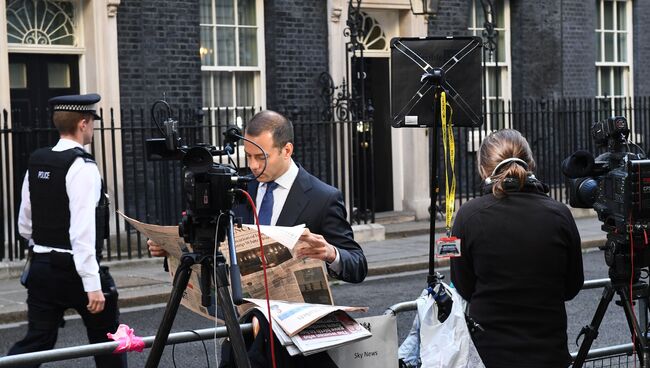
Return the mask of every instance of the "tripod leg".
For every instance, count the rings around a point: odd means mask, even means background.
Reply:
[[[649,297],[645,296],[641,298],[640,297],[638,306],[639,322],[640,327],[643,329],[643,332],[647,333],[648,327],[648,310],[649,306],[648,302],[648,298]]]
[[[217,287],[217,296],[218,304],[222,309],[223,314],[229,337],[231,342],[235,357],[236,364],[238,368],[249,368],[250,364],[247,353],[240,326],[238,321],[236,315],[232,300],[228,290],[228,284],[227,280],[226,267],[225,263],[221,263],[217,265],[217,280],[215,280]]]
[[[188,257],[184,257],[177,269],[171,294],[166,307],[162,320],[160,324],[145,366],[147,368],[154,368],[158,367],[162,353],[166,344],[169,333],[173,324],[174,319],[178,310],[183,294],[191,276],[193,260]]]
[[[636,319],[632,305],[629,299],[629,294],[626,292],[627,288],[623,287],[616,290],[618,294],[619,294],[630,332],[632,333],[632,337],[635,343],[635,348],[642,368],[644,367],[648,367],[648,347],[646,337],[642,331]]]
[[[592,320],[590,324],[582,328],[580,335],[584,334],[585,336],[583,341],[580,346],[580,348],[572,366],[574,368],[581,368],[593,342],[598,335],[598,330],[608,306],[612,299],[614,294],[614,289],[611,284],[605,286],[602,296]]]

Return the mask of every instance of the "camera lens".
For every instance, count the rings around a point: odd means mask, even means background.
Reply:
[[[595,179],[591,178],[584,178],[581,182],[577,183],[577,188],[576,193],[578,197],[579,201],[588,207],[590,207],[595,203],[598,192],[598,183]]]

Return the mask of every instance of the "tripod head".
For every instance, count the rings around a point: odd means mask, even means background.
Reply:
[[[636,283],[640,280],[641,269],[647,266],[650,259],[650,255],[647,250],[635,249],[630,249],[630,242],[628,238],[628,234],[620,234],[611,232],[607,234],[607,242],[598,248],[604,251],[605,262],[609,268],[608,275],[612,283],[625,283],[629,284],[632,279],[632,283]],[[636,259],[632,263],[632,257]]]

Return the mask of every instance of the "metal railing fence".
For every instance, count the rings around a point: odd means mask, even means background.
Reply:
[[[636,366],[637,358],[633,354],[635,346],[631,343],[616,345],[599,348],[590,349],[584,362],[583,367],[588,368],[627,368]],[[396,315],[402,312],[417,311],[417,302],[415,300],[397,303],[389,307],[385,310],[384,314]],[[610,283],[610,279],[593,279],[595,280],[586,280],[581,290],[585,290],[602,288]],[[647,304],[642,299],[639,304],[639,310],[647,310]],[[572,363],[576,359],[578,352],[571,352]],[[645,313],[639,313],[639,318],[643,324]]]
[[[147,161],[146,139],[161,136],[160,129],[153,123],[149,109],[124,109],[119,112],[111,109],[101,111],[102,119],[96,122],[93,142],[90,147],[109,191],[113,213],[110,223],[112,236],[107,242],[104,257],[109,260],[139,258],[148,256],[144,239],[121,218],[118,211],[144,222],[162,225],[178,225],[183,205],[181,170],[182,164],[178,161]],[[35,122],[10,121],[9,113],[5,109],[0,121],[0,208],[4,209],[0,228],[0,260],[23,259],[26,243],[19,237],[17,223],[21,188],[30,155],[36,148],[55,145],[59,135],[52,125]],[[325,182],[341,189],[348,200],[348,213],[354,212],[355,194],[352,190],[355,180],[343,162],[349,160],[353,140],[357,139],[356,122],[321,121],[318,112],[293,112],[286,113],[288,117],[299,116],[301,120],[293,119],[295,138],[294,161]],[[223,132],[234,125],[243,126],[259,109],[240,109],[216,108],[207,110],[184,109],[173,112],[173,118],[179,121],[179,135],[187,147],[206,142],[220,148],[223,143]],[[247,173],[243,142],[231,157],[217,156],[214,161],[223,164],[234,162],[242,173]],[[168,118],[163,112],[155,111],[156,120],[163,121]],[[22,116],[15,111],[12,116]]]
[[[537,100],[528,99],[504,102],[500,100],[499,112],[486,114],[483,126],[476,128],[457,127],[453,129],[456,145],[456,153],[457,199],[462,203],[480,194],[481,182],[477,168],[477,153],[483,138],[492,131],[503,128],[517,129],[527,138],[537,164],[536,177],[550,186],[550,196],[559,201],[568,203],[567,191],[565,179],[561,171],[561,164],[563,160],[578,149],[588,150],[596,155],[604,152],[604,148],[596,148],[590,130],[593,123],[617,115],[625,116],[631,129],[630,140],[644,148],[650,143],[650,97],[636,97],[615,100],[587,98],[569,98],[550,100],[543,99]],[[438,163],[438,171],[440,178],[444,177],[443,145],[439,143]],[[442,203],[444,199],[444,187],[438,193],[437,203]],[[440,180],[441,185],[445,182]]]
[[[550,186],[552,198],[568,203],[565,180],[561,173],[561,161],[579,148],[598,153],[590,134],[591,124],[613,115],[627,116],[631,131],[630,139],[643,148],[650,139],[650,97],[637,97],[614,101],[592,99],[518,100],[501,104],[496,113],[485,114],[485,125],[479,128],[453,128],[456,144],[457,200],[462,203],[480,194],[481,181],[477,172],[476,154],[483,138],[493,130],[504,127],[518,129],[529,140],[537,165],[537,177]],[[162,135],[153,122],[148,108],[101,111],[103,119],[95,124],[95,137],[91,149],[97,160],[103,177],[107,182],[114,209],[145,222],[167,225],[177,224],[182,207],[180,162],[152,162],[146,160],[145,140]],[[384,124],[380,121],[326,121],[320,110],[302,111],[290,110],[280,111],[293,121],[295,133],[295,160],[320,179],[342,190],[351,220],[358,222],[368,222],[374,219],[374,189],[373,151],[391,149],[391,147],[372,147],[372,124]],[[0,120],[0,207],[3,211],[0,229],[0,261],[20,259],[24,256],[24,247],[17,232],[16,222],[20,200],[20,190],[29,155],[35,148],[55,144],[58,134],[50,123],[39,121],[18,121],[19,112],[13,110],[11,125],[9,112],[3,109]],[[203,142],[221,146],[225,129],[234,124],[241,126],[257,112],[258,108],[240,109],[215,108],[211,109],[180,109],[172,113],[179,122],[179,134],[188,146]],[[142,239],[115,213],[111,220],[112,234],[105,255],[109,260],[147,256]],[[442,143],[439,146],[437,165],[441,186],[435,203],[444,210],[444,167]],[[246,167],[243,149],[240,145],[232,158],[240,168]],[[154,113],[160,122],[167,118],[162,111]],[[227,163],[227,157],[217,157],[217,162]]]
[[[119,344],[118,342],[107,342],[103,343],[76,346],[10,356],[0,357],[0,367],[12,367],[21,365],[42,363],[66,360],[114,352]],[[633,351],[633,343],[628,343],[589,350],[584,367],[600,367],[623,368],[636,366],[636,357],[632,355]],[[224,337],[228,336],[227,328],[224,326],[220,327],[174,333],[169,334],[166,345],[170,345]],[[405,312],[417,310],[416,301],[404,301],[388,307],[384,313],[394,315]],[[586,281],[582,290],[601,288],[610,282],[609,278]],[[155,336],[143,337],[145,348],[150,348],[153,344]],[[248,334],[252,332],[252,324],[241,324],[242,334]],[[576,358],[577,353],[571,353],[572,360]]]

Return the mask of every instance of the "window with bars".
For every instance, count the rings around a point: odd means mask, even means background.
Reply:
[[[632,5],[630,0],[596,0],[597,19],[596,40],[596,64],[597,98],[609,101],[610,114],[621,114],[627,97],[632,97],[631,65],[632,55]]]
[[[494,6],[492,18],[497,33],[496,42],[496,48],[492,51],[484,47],[485,77],[485,104],[487,116],[486,123],[493,129],[505,128],[504,114],[498,114],[503,111],[511,94],[509,67],[510,62],[509,7],[509,0],[496,0],[492,2]],[[472,0],[469,28],[473,35],[482,37],[484,42],[488,42],[485,26],[485,14],[480,0]]]
[[[263,104],[262,93],[264,73],[263,68],[263,15],[262,0],[200,0],[200,18],[201,36],[200,53],[202,64],[203,109],[207,112],[206,116],[212,124],[240,123],[250,115],[250,111]]]

